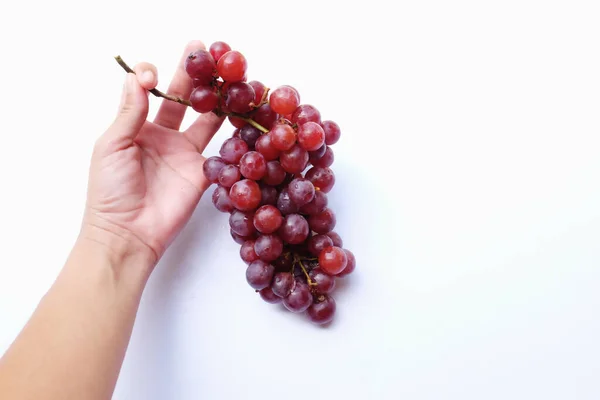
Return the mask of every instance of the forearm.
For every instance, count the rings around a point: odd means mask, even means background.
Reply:
[[[29,322],[0,362],[0,398],[11,399],[110,399],[112,394],[130,337],[141,295],[151,268],[143,257],[136,257],[135,253],[125,256],[96,241],[81,237],[56,281],[39,305]]]

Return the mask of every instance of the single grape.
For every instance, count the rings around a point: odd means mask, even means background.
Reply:
[[[340,138],[341,134],[340,128],[335,122],[331,121],[323,121],[321,125],[322,125],[325,135],[325,143],[328,145],[332,145],[338,142]]]
[[[330,147],[326,147],[326,151],[324,152],[323,156],[315,160],[314,161],[311,157],[310,161],[313,166],[318,167],[325,168],[329,167],[333,164],[334,160],[334,155],[333,151]]]
[[[319,267],[325,272],[331,275],[335,275],[343,271],[347,264],[347,258],[346,254],[342,248],[333,246],[323,249],[318,257]]]
[[[282,123],[278,123],[273,126],[269,133],[273,147],[275,147],[277,150],[284,151],[290,150],[296,142],[296,134],[293,128],[289,125]]]
[[[336,217],[334,212],[330,208],[326,208],[319,213],[309,216],[308,220],[310,228],[316,233],[325,234],[333,230],[336,224]]]
[[[213,76],[205,76],[201,78],[194,78],[192,81],[192,86],[195,88],[202,86],[211,86],[213,82]]]
[[[260,206],[267,205],[271,205],[276,206],[277,202],[278,194],[277,189],[271,186],[266,185],[262,185],[264,186],[261,186],[261,199]]]
[[[262,233],[267,234],[273,233],[279,229],[283,222],[283,217],[280,211],[275,207],[271,205],[264,205],[259,208],[255,213],[254,218],[254,225],[257,230]]]
[[[265,175],[266,171],[266,162],[263,156],[259,153],[255,151],[251,151],[243,155],[240,161],[240,171],[243,176],[249,179],[255,180],[259,180]]]
[[[266,163],[266,169],[265,174],[262,179],[264,183],[268,185],[275,186],[280,184],[284,181],[286,177],[286,173],[284,169],[283,169],[278,161],[270,161]]]
[[[221,41],[217,41],[217,42],[212,43],[209,49],[209,51],[213,58],[215,62],[218,62],[221,57],[226,53],[230,51],[231,51],[231,47],[226,43]]]
[[[204,175],[209,182],[214,183],[218,183],[218,179],[220,171],[226,164],[225,160],[221,158],[216,156],[212,156],[205,160],[203,164],[203,171]]]
[[[277,200],[277,207],[282,214],[282,215],[286,215],[296,213],[299,211],[299,207],[290,199],[288,189],[286,188],[281,191]]]
[[[294,279],[293,275],[289,272],[279,272],[274,275],[273,280],[271,284],[271,288],[274,294],[279,297],[283,298],[288,296],[292,289],[294,283]]]
[[[277,235],[274,234],[260,235],[256,240],[254,245],[254,249],[259,258],[264,261],[270,262],[275,260],[282,254],[283,248],[283,242],[281,238]]]
[[[293,285],[291,291],[288,296],[283,298],[283,303],[286,308],[291,312],[298,313],[306,311],[311,305],[313,301],[313,298],[308,285],[300,281],[296,280]]]
[[[270,287],[265,287],[259,291],[259,293],[262,299],[268,303],[272,304],[276,304],[282,302],[282,299],[274,294]]]
[[[240,138],[230,138],[225,140],[220,149],[219,153],[224,161],[231,164],[238,164],[243,155],[249,150],[247,145],[245,141]]]
[[[272,110],[269,104],[265,103],[259,107],[254,111],[252,115],[252,119],[265,128],[271,130],[278,118],[278,114]]]
[[[261,260],[256,260],[249,264],[246,271],[246,279],[248,283],[252,288],[256,290],[260,290],[269,286],[273,277],[274,273],[274,267],[271,265]]]
[[[218,96],[213,89],[209,86],[199,86],[192,90],[190,97],[190,102],[193,108],[196,112],[203,113],[207,113],[213,110],[217,107],[218,103]]]
[[[247,123],[245,120],[237,117],[231,116],[228,117],[228,118],[230,122],[234,127],[239,128],[240,128],[246,125]],[[222,109],[223,112],[229,112],[229,110],[224,110]]]
[[[241,245],[245,242],[249,240],[255,239],[256,235],[256,232],[255,232],[249,236],[245,237],[246,236],[242,236],[233,231],[233,229],[230,229],[230,233],[235,242]]]
[[[328,200],[327,195],[320,191],[315,191],[314,198],[308,203],[304,205],[299,209],[302,214],[311,215],[317,214],[321,212],[326,208],[328,204]]]
[[[313,323],[321,325],[326,324],[332,321],[336,310],[336,303],[332,296],[324,295],[317,297],[317,301],[312,304],[307,310],[307,314],[309,318]]]
[[[287,243],[292,244],[300,244],[306,240],[310,231],[308,223],[304,217],[298,214],[290,214],[285,216],[284,220],[279,230],[280,237]]]
[[[330,275],[326,273],[320,268],[314,268],[309,274],[312,281],[316,283],[314,287],[318,293],[323,294],[331,293],[335,289],[336,279],[335,277]]]
[[[300,126],[307,122],[314,122],[320,125],[321,121],[321,117],[320,113],[314,106],[310,105],[301,105],[296,108],[291,117],[291,122],[295,123]]]
[[[289,183],[288,188],[289,195],[291,200],[298,206],[302,206],[308,203],[314,199],[315,193],[315,189],[313,184],[309,180],[302,178],[295,178]]]
[[[275,160],[280,156],[280,151],[274,147],[271,140],[271,136],[268,134],[264,134],[259,137],[256,141],[255,145],[256,151],[262,154],[266,161],[271,161]],[[284,173],[283,169],[281,169]]]
[[[255,240],[248,240],[243,243],[240,249],[240,256],[244,262],[248,264],[259,259],[259,257],[254,250]]]
[[[337,274],[337,276],[342,277],[346,276],[350,274],[355,270],[356,264],[356,260],[354,255],[350,250],[344,249],[343,249],[346,254],[347,259],[347,263],[345,268],[341,272]]]
[[[266,90],[266,86],[262,83],[258,81],[254,80],[247,83],[254,89],[255,95],[254,101],[254,105],[258,106],[259,105]]]
[[[254,148],[256,142],[261,136],[260,130],[249,124],[245,124],[240,130],[240,138],[246,142],[249,148]]]
[[[324,234],[318,234],[307,239],[307,246],[308,250],[313,256],[318,257],[322,250],[325,248],[333,246],[333,242],[330,237]]]
[[[255,93],[252,86],[244,82],[235,82],[230,84],[227,90],[227,94],[225,103],[227,108],[232,112],[237,113],[247,113],[252,109],[251,104],[253,102]]]
[[[259,186],[255,181],[249,179],[245,179],[235,183],[231,188],[229,195],[232,203],[236,209],[243,211],[253,210],[258,207],[261,201],[261,190]]]
[[[314,151],[309,151],[309,161],[314,164],[313,162],[318,160],[322,157],[323,157],[326,151],[327,147],[324,143],[320,148]]]
[[[302,148],[298,145],[294,145],[289,151],[283,152],[280,156],[280,163],[284,170],[291,174],[298,174],[302,172],[306,167],[308,163],[309,156],[307,151]]]
[[[238,235],[243,237],[247,239],[248,238],[255,234],[256,230],[253,224],[253,213],[243,212],[238,210],[234,210],[230,215],[229,220],[229,224],[232,231]]]
[[[315,187],[322,191],[326,193],[330,192],[333,187],[335,183],[335,176],[333,172],[330,168],[313,167],[307,171],[305,175],[305,178],[311,181]],[[285,168],[282,162],[282,166]]]
[[[218,180],[220,185],[226,188],[229,188],[238,181],[240,180],[241,176],[240,170],[237,166],[233,165],[226,165],[220,171]]]
[[[333,231],[331,231],[325,234],[328,236],[332,239],[333,245],[333,246],[340,247],[340,248],[343,247],[343,241],[340,235],[337,233]]]
[[[217,73],[224,81],[231,82],[236,82],[243,81],[247,68],[247,62],[245,57],[240,52],[232,50],[222,55],[217,64]]]
[[[205,80],[213,76],[216,67],[214,58],[212,56],[207,50],[199,49],[189,54],[186,59],[184,65],[186,71],[190,78]]]
[[[309,151],[313,151],[317,150],[324,145],[324,140],[325,136],[322,127],[318,124],[314,122],[307,122],[300,126],[298,132],[298,142],[305,150]]]
[[[229,197],[229,190],[222,186],[218,186],[213,192],[212,197],[212,201],[216,209],[221,212],[228,213],[232,212],[235,209]]]
[[[272,109],[279,114],[290,114],[294,112],[298,106],[300,102],[300,97],[297,91],[293,87],[285,85],[286,86],[281,86],[276,89],[270,94],[269,101]]]

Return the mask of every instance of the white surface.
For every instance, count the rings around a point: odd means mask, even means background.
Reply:
[[[0,230],[3,260],[0,266],[0,350],[5,351],[59,271],[78,230],[85,193],[88,159],[94,141],[112,119],[118,103],[123,74],[111,57],[119,52],[131,64],[147,59],[159,66],[160,88],[165,88],[185,43],[190,39],[225,40],[248,56],[250,77],[274,86],[288,83],[298,88],[304,101],[317,105],[325,116],[341,123],[344,137],[335,147],[337,184],[329,199],[338,215],[338,230],[358,258],[357,272],[337,294],[337,322],[327,330],[315,328],[303,319],[262,302],[246,284],[237,246],[229,237],[226,216],[213,209],[208,192],[187,227],[163,259],[147,287],[115,399],[447,399],[598,399],[600,244],[600,28],[597,1],[412,2],[398,3],[379,0],[341,5],[323,1],[283,2],[183,2],[102,2],[93,7],[84,2],[56,1],[1,5],[2,144],[0,148]],[[212,156],[231,129],[223,129],[205,153]]]

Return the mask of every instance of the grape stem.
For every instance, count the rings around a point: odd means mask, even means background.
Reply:
[[[297,262],[300,266],[307,279],[309,286],[315,286],[318,284],[317,283],[312,281],[307,271],[307,270],[302,262],[302,260],[296,255],[294,255],[294,260],[296,264]]]
[[[155,88],[148,91],[157,97],[176,102],[183,105],[191,107],[191,102],[176,96],[169,95]],[[246,117],[243,115],[235,113],[219,113],[218,115],[230,116],[238,118],[243,120],[259,130],[265,134],[270,131],[250,118]],[[128,73],[136,74],[123,59],[119,55],[114,57],[118,64]]]

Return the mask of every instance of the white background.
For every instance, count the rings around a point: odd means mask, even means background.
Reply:
[[[85,196],[88,162],[93,143],[115,116],[124,75],[111,57],[120,53],[130,65],[144,60],[157,64],[161,89],[165,89],[187,40],[226,41],[249,57],[249,79],[259,79],[271,87],[290,83],[300,91],[303,101],[320,107],[324,118],[336,120],[343,129],[342,141],[335,145],[337,185],[329,196],[346,246],[357,254],[357,273],[337,292],[337,321],[328,329],[315,328],[302,318],[265,303],[247,286],[237,246],[229,237],[226,215],[213,210],[208,191],[185,230],[167,253],[147,286],[115,399],[141,399],[599,399],[600,301],[600,12],[595,1],[435,1],[401,2],[265,1],[189,2],[107,1],[94,3],[59,1],[4,2],[0,9],[1,72],[0,217],[0,351],[5,351],[59,271],[77,234]],[[212,156],[232,130],[227,123],[205,153]],[[152,100],[153,113],[160,102]]]

